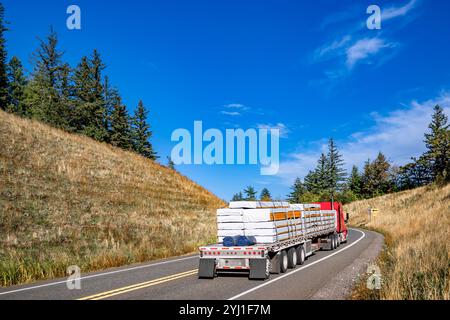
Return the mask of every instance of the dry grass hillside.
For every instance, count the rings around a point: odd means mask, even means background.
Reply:
[[[49,127],[40,123],[20,118],[0,111],[0,286],[9,285],[65,275],[67,265],[78,265],[82,272],[192,252],[200,245],[215,238],[215,209],[225,204],[208,191],[176,172],[139,156],[84,137],[70,134]]]
[[[387,195],[373,199],[355,202],[346,206],[346,211],[351,212],[350,221],[353,226],[359,226],[377,230],[385,234],[387,247],[377,263],[381,270],[383,282],[381,290],[370,291],[365,288],[364,282],[355,291],[354,298],[377,299],[450,299],[450,184],[443,188],[433,187],[425,187],[399,193]],[[381,211],[369,223],[368,212],[369,207],[377,208]]]

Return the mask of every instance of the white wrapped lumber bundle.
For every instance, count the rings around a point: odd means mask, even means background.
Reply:
[[[231,209],[249,209],[268,208],[289,208],[289,204],[288,202],[278,201],[231,201],[229,205],[230,210]]]

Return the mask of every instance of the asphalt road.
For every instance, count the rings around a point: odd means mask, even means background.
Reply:
[[[375,257],[381,248],[382,236],[371,231],[350,229],[347,243],[332,251],[319,251],[308,258],[304,265],[280,275],[271,275],[270,279],[263,281],[252,281],[242,276],[223,276],[213,279],[197,279],[198,255],[181,257],[113,269],[94,273],[82,274],[81,283],[81,289],[68,290],[67,279],[62,279],[40,282],[28,285],[0,288],[0,300],[14,299],[27,300],[31,299],[46,300],[69,300],[74,299],[91,300],[114,299],[155,299],[168,300],[187,299],[201,300],[222,299],[317,299],[317,292],[321,293],[320,299],[328,297],[321,292],[327,292],[326,288],[331,288],[351,273],[350,279],[362,271],[361,257]],[[338,298],[345,298],[344,292],[340,292]],[[329,297],[336,298],[336,290],[330,289],[335,294]],[[348,283],[339,287],[351,288]]]

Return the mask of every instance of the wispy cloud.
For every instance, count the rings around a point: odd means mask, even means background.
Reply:
[[[351,36],[347,35],[339,39],[336,39],[330,43],[328,43],[321,47],[315,50],[314,54],[313,55],[313,60],[316,62],[326,60],[327,58],[331,58],[336,55],[337,50],[338,50],[344,47],[351,41]]]
[[[394,43],[390,43],[386,42],[386,40],[378,38],[366,38],[359,40],[350,47],[346,49],[346,65],[348,69],[352,68],[359,62],[370,58],[374,56],[379,53],[383,49],[389,48],[393,48],[396,46]]]
[[[232,104],[228,104],[224,105],[225,108],[230,109],[248,109],[248,107],[244,106],[246,105],[235,103],[230,103]]]
[[[234,111],[228,111],[222,110],[221,113],[222,114],[230,116],[240,116],[241,114],[240,112]]]
[[[380,31],[368,30],[365,21],[365,10],[360,6],[354,6],[349,9],[347,13],[338,13],[325,18],[321,25],[320,31],[331,24],[341,24],[342,26],[335,37],[313,51],[310,61],[313,64],[322,63],[328,61],[334,61],[334,67],[324,71],[325,78],[318,80],[312,80],[310,84],[317,85],[333,85],[338,80],[346,76],[349,76],[358,64],[369,64],[378,67],[393,57],[401,46],[397,41],[388,40],[393,36],[393,29]],[[412,10],[418,6],[420,0],[410,0],[406,4],[398,6],[392,6],[382,9],[382,23],[391,19],[407,16]],[[337,26],[333,27],[338,30]]]
[[[417,6],[418,2],[417,0],[412,0],[403,6],[397,7],[393,6],[386,9],[382,10],[382,21],[384,21],[398,17],[404,16],[406,15]]]
[[[438,104],[443,107],[447,115],[450,115],[450,91],[445,91],[437,97],[423,102],[413,101],[405,107],[393,111],[385,115],[381,115],[375,112],[371,114],[373,126],[366,130],[355,132],[346,140],[338,142],[339,148],[343,155],[348,170],[354,165],[361,166],[368,159],[374,159],[379,151],[383,152],[394,164],[401,165],[409,162],[411,157],[418,156],[425,151],[424,133],[428,131],[428,125],[430,121],[434,106]],[[306,148],[302,151],[293,153],[280,163],[279,177],[289,185],[297,177],[304,177],[310,169],[314,168],[320,153],[326,150],[326,141],[319,141],[312,147]]]
[[[282,123],[272,124],[268,123],[270,124],[258,124],[257,127],[259,129],[275,129],[279,130],[279,137],[282,138],[287,138],[290,131],[290,130],[286,125]]]
[[[250,108],[247,106],[243,104],[237,103],[231,103],[223,106],[224,110],[220,111],[221,114],[231,116],[239,116],[244,112],[248,111]]]

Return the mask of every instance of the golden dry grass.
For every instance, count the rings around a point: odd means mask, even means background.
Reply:
[[[224,205],[223,201],[190,180],[174,171],[135,154],[96,142],[88,138],[63,132],[34,121],[27,120],[0,111],[0,285],[4,286],[65,275],[67,266],[78,265],[83,272],[193,252],[198,246],[215,239],[215,209]]]
[[[350,222],[354,226],[377,230],[385,234],[387,247],[377,262],[381,269],[383,282],[382,289],[373,291],[365,289],[365,283],[357,287],[353,298],[361,299],[412,299],[416,300],[431,299],[450,299],[450,185],[441,188],[430,186],[352,203],[346,206],[346,211],[350,212]],[[372,221],[368,221],[368,207],[377,208],[381,211]]]

